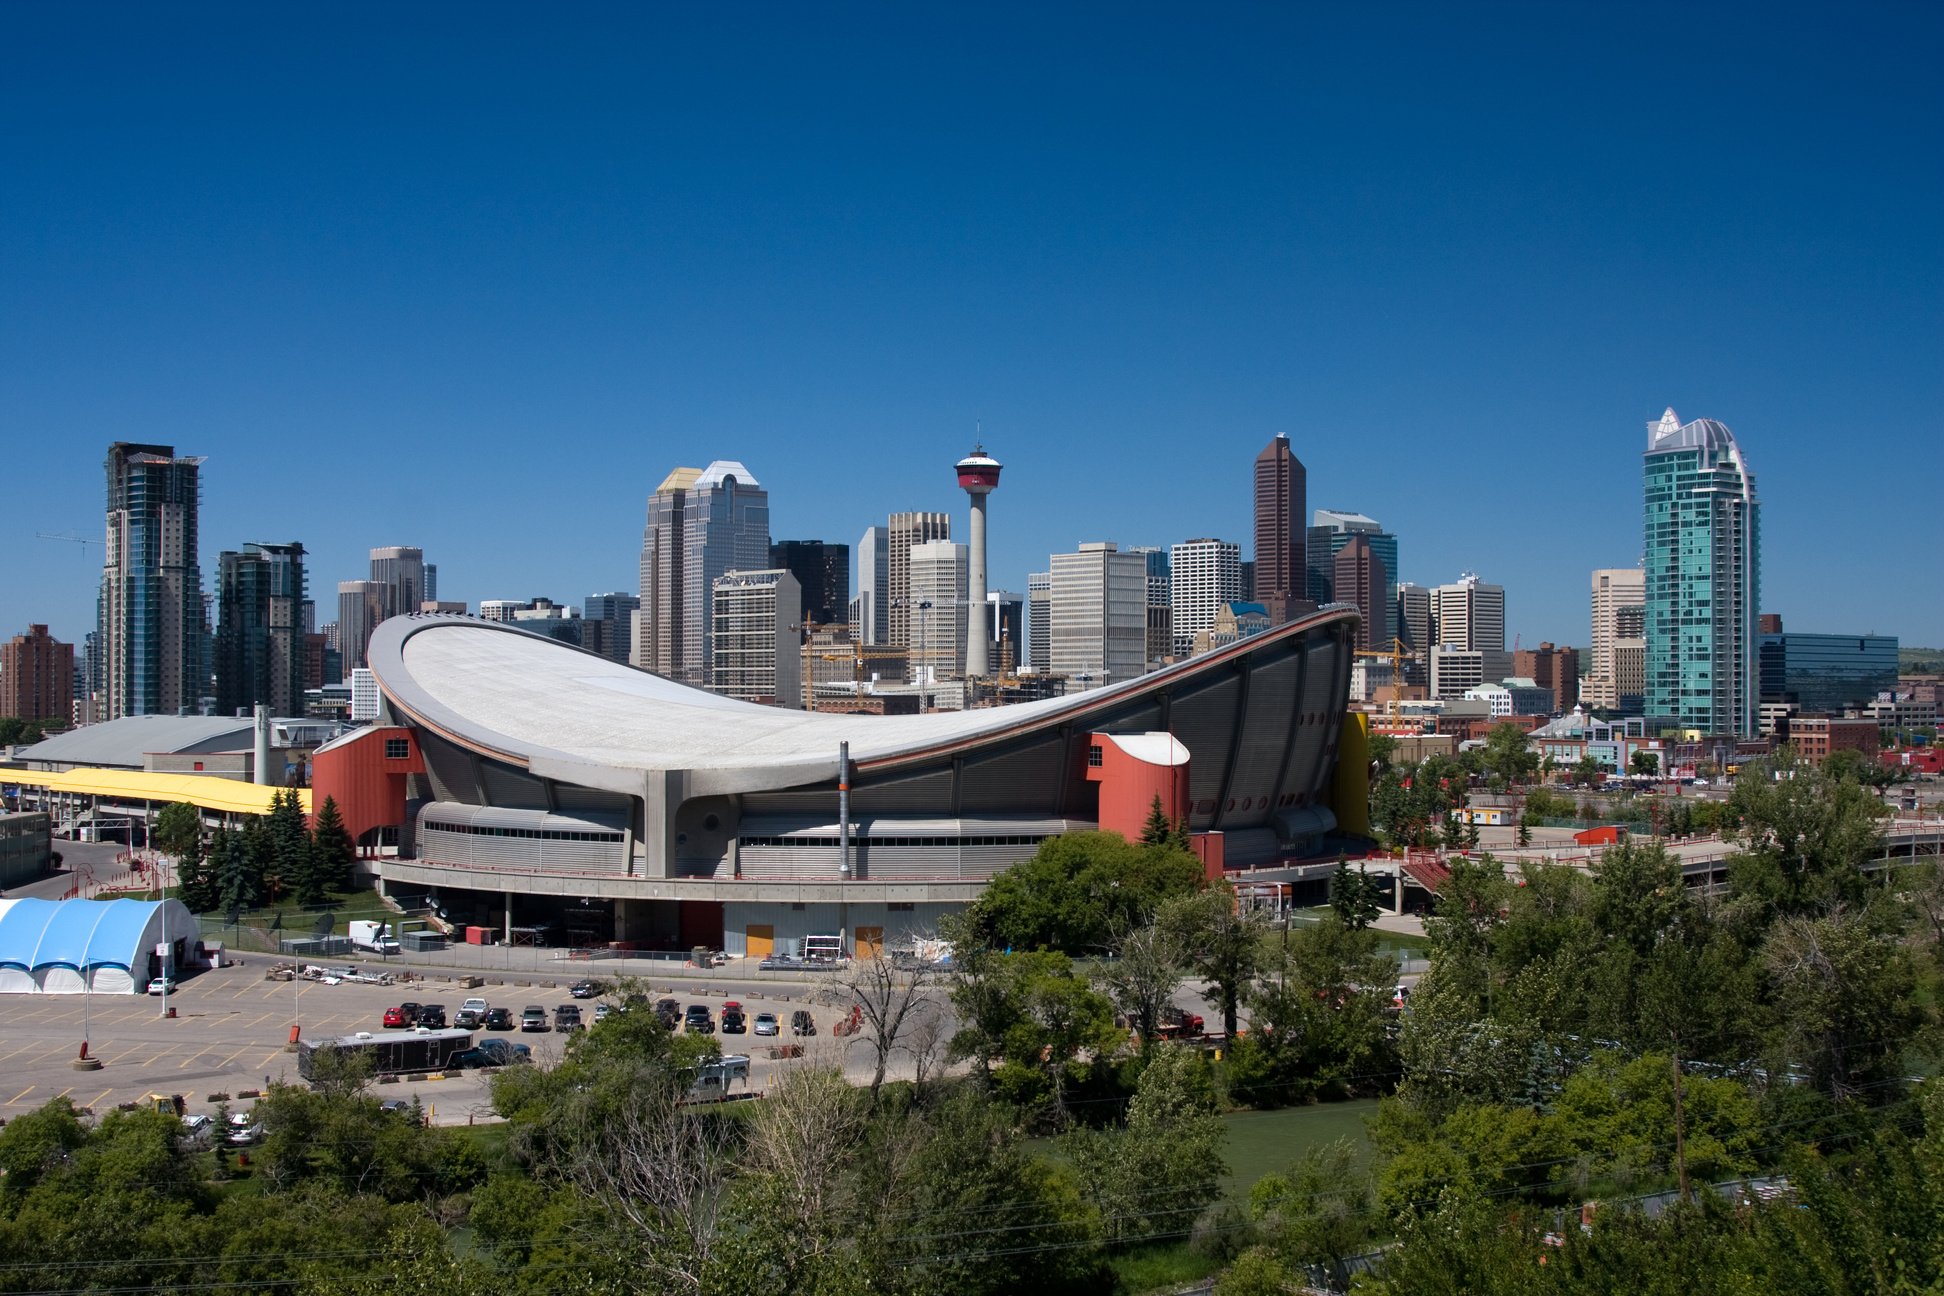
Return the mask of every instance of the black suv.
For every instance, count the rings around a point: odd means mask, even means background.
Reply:
[[[447,1019],[445,1006],[441,1004],[425,1004],[419,1007],[415,1024],[419,1027],[434,1030],[446,1029]]]
[[[682,1009],[679,1001],[673,998],[663,998],[655,1002],[654,1011],[671,1032],[678,1026],[682,1019]]]
[[[503,1007],[494,1007],[489,1009],[484,1018],[483,1024],[485,1029],[507,1031],[514,1029],[514,1022],[510,1009]]]
[[[691,1004],[686,1010],[684,1024],[685,1031],[691,1033],[715,1034],[716,1028],[709,1006],[701,1004]]]
[[[597,987],[594,981],[586,979],[575,981],[569,988],[570,996],[576,999],[586,999],[596,997]]]
[[[726,1034],[739,1034],[746,1033],[747,1029],[746,1017],[741,1010],[725,1008],[721,1018],[721,1031]]]
[[[565,1032],[583,1029],[582,1011],[577,1005],[567,1004],[556,1007],[554,1024],[556,1030]]]
[[[815,1036],[817,1032],[813,1017],[809,1010],[799,1009],[791,1013],[790,1026],[793,1035],[802,1036]]]
[[[418,1024],[422,1006],[415,1001],[405,1001],[398,1006],[404,1025],[408,1028]]]

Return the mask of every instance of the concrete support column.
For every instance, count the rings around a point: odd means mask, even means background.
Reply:
[[[968,597],[966,672],[967,678],[982,678],[988,675],[988,645],[991,639],[987,622],[988,611],[986,517],[987,496],[983,493],[973,493],[970,498],[970,520],[968,554]]]
[[[1401,915],[1404,911],[1404,890],[1405,882],[1403,869],[1400,863],[1394,874],[1394,913]]]
[[[505,918],[503,938],[503,944],[508,946],[512,945],[513,911],[514,894],[511,890],[503,892],[505,904]]]

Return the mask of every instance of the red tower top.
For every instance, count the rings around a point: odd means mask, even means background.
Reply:
[[[986,454],[981,445],[976,445],[971,454],[956,464],[959,486],[969,493],[977,495],[987,494],[997,488],[1002,467],[1001,463]]]

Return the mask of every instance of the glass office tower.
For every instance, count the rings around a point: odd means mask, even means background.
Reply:
[[[1759,599],[1759,513],[1752,474],[1729,428],[1709,418],[1682,424],[1670,407],[1659,420],[1648,424],[1649,446],[1645,454],[1644,526],[1645,614],[1645,711],[1651,733],[1656,727],[1697,731],[1704,735],[1754,735],[1757,730],[1757,607]]]

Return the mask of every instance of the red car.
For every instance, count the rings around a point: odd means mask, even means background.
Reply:
[[[411,1024],[402,1008],[398,1007],[393,1007],[386,1010],[383,1017],[383,1026],[388,1029],[399,1029],[406,1028]]]

